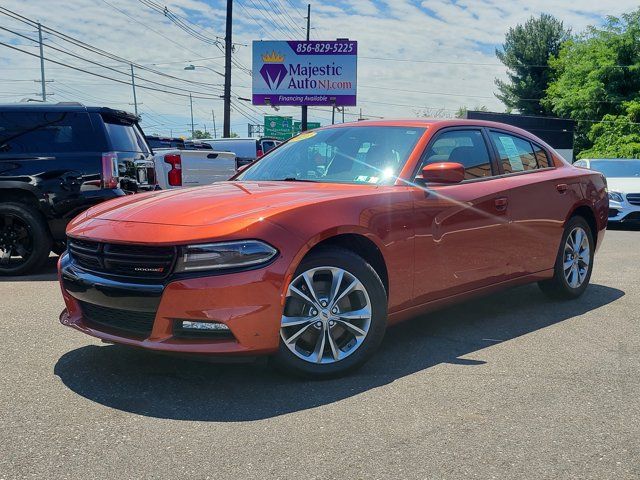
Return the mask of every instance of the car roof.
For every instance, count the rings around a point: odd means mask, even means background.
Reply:
[[[427,128],[462,127],[466,126],[471,127],[483,127],[500,129],[512,132],[512,133],[536,139],[537,143],[544,143],[541,139],[537,139],[532,133],[517,127],[508,124],[497,122],[483,120],[463,119],[440,119],[416,118],[414,119],[395,119],[365,120],[338,124],[321,127],[314,130],[321,130],[329,128],[376,126],[381,126],[418,127]]]
[[[639,161],[640,159],[628,158],[583,158],[579,160],[581,160],[590,161],[588,162],[595,161]]]
[[[132,119],[137,118],[133,113],[122,110],[117,110],[106,107],[92,106],[87,106],[78,102],[61,102],[57,103],[37,102],[27,102],[23,103],[10,103],[0,104],[0,111],[12,111],[16,112],[25,111],[25,112],[32,111],[36,112],[40,111],[55,112],[78,112],[101,113],[122,117],[130,118]]]

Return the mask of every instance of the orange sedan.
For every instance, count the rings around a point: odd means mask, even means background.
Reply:
[[[131,196],[98,205],[75,218],[68,227],[68,251],[60,258],[59,273],[66,307],[61,316],[61,323],[106,341],[166,352],[218,356],[270,355],[278,366],[298,374],[320,377],[342,374],[364,363],[381,343],[387,326],[434,308],[518,284],[536,282],[550,295],[569,299],[582,295],[589,282],[595,253],[603,239],[608,213],[606,184],[602,174],[572,167],[541,140],[522,130],[496,123],[458,120],[444,121],[413,120],[409,121],[371,121],[327,127],[291,139],[228,181],[204,187]]]

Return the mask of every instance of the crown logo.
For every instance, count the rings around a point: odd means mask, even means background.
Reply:
[[[262,55],[262,59],[264,63],[281,63],[284,61],[285,57],[282,55],[274,51],[271,52],[273,53],[266,53]]]

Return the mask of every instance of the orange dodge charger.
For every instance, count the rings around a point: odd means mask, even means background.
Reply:
[[[459,120],[443,121],[409,120],[405,121],[368,121],[334,126],[308,132],[289,140],[226,182],[203,187],[128,196],[93,207],[73,220],[68,227],[68,250],[59,260],[59,275],[66,307],[60,318],[63,324],[106,341],[158,351],[215,356],[270,355],[277,365],[293,373],[319,378],[346,373],[365,362],[380,345],[387,327],[428,310],[499,289],[537,281],[544,292],[560,298],[577,298],[588,286],[596,250],[603,240],[608,213],[606,182],[600,173],[573,167],[539,139],[525,131],[498,123]]]

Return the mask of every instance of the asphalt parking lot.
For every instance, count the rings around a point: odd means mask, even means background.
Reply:
[[[262,365],[218,365],[157,355],[102,343],[60,325],[57,318],[63,306],[54,271],[54,257],[46,273],[17,280],[0,280],[0,350],[3,362],[0,378],[0,479],[29,478],[310,478],[639,478],[640,470],[640,235],[638,231],[609,231],[597,258],[592,284],[582,298],[572,302],[548,301],[534,285],[513,289],[408,322],[388,332],[381,352],[359,372],[341,380],[306,382],[285,377]]]

